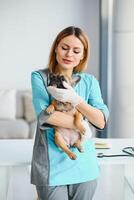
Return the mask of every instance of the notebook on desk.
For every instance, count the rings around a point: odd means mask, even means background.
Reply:
[[[110,149],[110,147],[108,143],[104,142],[95,142],[95,148],[98,149]]]

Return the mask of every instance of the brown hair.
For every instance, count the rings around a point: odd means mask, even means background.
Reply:
[[[84,56],[82,60],[80,61],[79,65],[74,68],[74,72],[80,72],[84,70],[86,68],[88,60],[89,54],[89,41],[87,36],[80,28],[72,26],[71,26],[69,27],[68,27],[64,29],[59,33],[55,39],[51,48],[50,54],[49,57],[48,67],[50,71],[51,72],[55,73],[56,69],[56,65],[58,64],[56,59],[56,55],[55,50],[60,41],[65,37],[72,35],[76,36],[82,43],[84,47]]]

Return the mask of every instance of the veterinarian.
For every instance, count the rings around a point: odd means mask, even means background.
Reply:
[[[80,28],[71,26],[66,28],[59,33],[53,43],[50,53],[48,65],[47,69],[42,70],[42,74],[40,71],[34,71],[31,78],[32,88],[33,103],[37,117],[37,127],[33,152],[31,175],[31,183],[35,185],[37,190],[38,196],[40,200],[92,200],[97,184],[97,178],[99,175],[99,168],[94,145],[91,139],[84,142],[83,147],[85,148],[83,153],[79,152],[77,148],[71,147],[71,149],[77,156],[77,160],[72,160],[59,148],[58,148],[54,142],[54,131],[53,126],[58,126],[70,129],[75,129],[74,121],[74,117],[62,112],[55,111],[51,114],[46,113],[46,109],[49,105],[52,97],[62,102],[69,102],[80,111],[90,124],[100,130],[105,128],[109,113],[107,107],[104,103],[101,94],[99,83],[93,75],[84,72],[87,66],[90,48],[88,38],[84,32]],[[63,74],[69,78],[79,76],[80,78],[78,83],[73,87],[66,83],[63,83],[67,89],[59,89],[52,86],[47,87],[50,72]]]

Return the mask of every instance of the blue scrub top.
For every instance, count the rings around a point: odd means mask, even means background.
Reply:
[[[80,183],[92,180],[97,178],[99,174],[99,168],[94,145],[93,141],[90,139],[86,141],[82,144],[84,149],[84,153],[78,152],[77,148],[71,147],[71,150],[76,154],[77,158],[76,160],[71,160],[61,149],[57,147],[54,141],[54,131],[53,127],[48,129],[44,130],[44,134],[47,134],[48,151],[49,169],[49,185],[51,186],[64,185]],[[81,78],[80,80],[74,88],[74,89],[87,103],[96,108],[97,108],[103,112],[106,122],[109,114],[108,107],[104,104],[101,94],[100,87],[98,82],[94,76],[86,73],[77,73],[72,76],[80,76]],[[40,74],[37,70],[36,72],[32,72],[31,82],[32,84],[33,103],[37,117],[39,117],[41,112],[47,108],[49,104],[49,97],[43,80]]]

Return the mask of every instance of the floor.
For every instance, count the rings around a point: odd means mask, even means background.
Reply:
[[[125,179],[123,175],[124,171],[124,167],[121,165],[116,165],[111,167],[110,165],[104,165],[100,167],[101,173],[101,174],[98,180],[98,184],[96,192],[93,200],[133,200],[134,198],[134,194],[131,189],[128,183]],[[0,177],[2,177],[3,175],[3,181],[1,178],[0,183],[0,200],[30,200],[36,200],[37,195],[36,194],[35,188],[34,186],[30,184],[30,177],[29,179],[30,173],[29,168],[23,167],[14,167],[8,169],[8,173],[3,169],[5,168],[0,168]],[[133,170],[133,166],[129,166],[126,172],[127,177],[131,177]],[[6,179],[4,177],[8,177],[10,181],[6,183]],[[6,186],[8,187],[4,187],[4,183]]]

